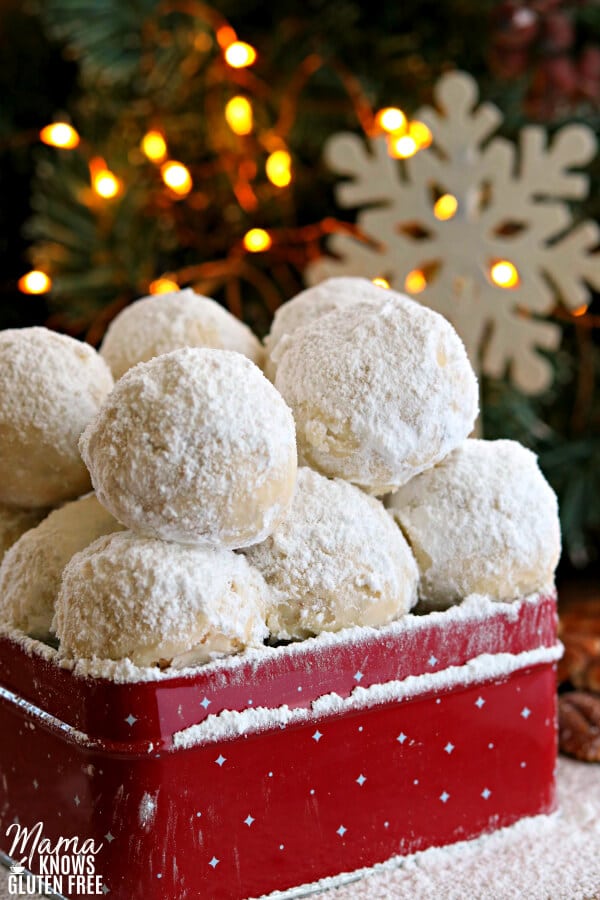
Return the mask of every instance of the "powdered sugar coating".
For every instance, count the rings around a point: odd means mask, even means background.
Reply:
[[[30,509],[18,509],[0,504],[0,562],[1,562],[7,550],[28,530],[35,527],[48,514],[48,510]]]
[[[108,511],[103,508],[94,495],[90,494],[53,511],[36,527],[26,532],[8,551],[0,568],[0,619],[36,638],[46,640],[50,636],[55,603],[64,567],[75,553],[83,549],[102,535],[121,530],[121,526]]]
[[[263,361],[263,351],[260,343],[247,326],[213,300],[195,293],[191,288],[184,290],[141,298],[121,311],[109,326],[99,351],[109,365],[115,379],[119,379],[127,370],[138,363],[147,361],[159,355],[184,347],[204,347],[237,351],[248,357],[259,366]]]
[[[60,640],[60,656],[73,658],[130,659],[133,663],[144,666],[153,665],[163,660],[182,666],[198,663],[217,655],[236,652],[247,646],[260,646],[267,634],[264,618],[269,592],[262,578],[243,557],[228,550],[169,543],[123,532],[101,538],[73,557],[65,569],[56,607],[54,627]]]
[[[235,352],[185,347],[136,366],[121,378],[99,413],[81,437],[80,448],[100,500],[125,525],[150,537],[238,549],[263,540],[279,523],[292,502],[297,463],[293,417],[280,395],[257,367],[245,357]]]
[[[276,367],[276,348],[283,337],[294,333],[298,328],[311,323],[323,315],[334,310],[345,309],[350,305],[366,301],[383,303],[386,299],[382,288],[375,285],[367,279],[355,277],[333,277],[301,292],[276,310],[269,334],[265,339],[266,358],[265,363],[265,372],[272,381],[275,377]]]
[[[277,349],[278,364],[275,383],[295,415],[299,453],[303,461],[325,474],[341,477],[378,496],[393,491],[419,473],[434,465],[463,441],[472,429],[478,409],[477,382],[463,345],[453,328],[442,316],[394,292],[385,291],[385,303],[365,301],[342,310],[334,311],[282,338]]]
[[[560,529],[556,496],[538,468],[535,455],[513,440],[467,440],[437,466],[416,477],[389,500],[390,511],[409,540],[421,572],[419,595],[429,608],[441,608],[470,594],[486,594],[501,600],[510,600],[551,585],[560,554]]]
[[[91,346],[42,327],[8,329],[0,332],[0,502],[12,506],[28,508],[49,507],[82,494],[90,487],[89,476],[78,452],[77,443],[81,433],[113,386],[113,379],[106,364]]]
[[[380,502],[364,494],[357,488],[338,479],[330,480],[308,468],[300,468],[293,504],[288,514],[266,541],[247,550],[245,555],[263,575],[274,595],[274,603],[267,621],[271,633],[279,639],[304,638],[325,631],[336,631],[354,625],[383,625],[408,612],[416,599],[418,570],[410,549]]]

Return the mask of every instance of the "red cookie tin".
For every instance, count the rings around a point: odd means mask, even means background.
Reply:
[[[507,604],[470,600],[445,612],[407,617],[382,629],[356,629],[219,661],[183,673],[130,671],[123,683],[64,667],[50,648],[5,631],[0,640],[0,850],[12,861],[49,880],[45,887],[67,897],[107,896],[116,900],[242,900],[311,883],[430,847],[468,839],[530,816],[555,810],[556,717],[555,672],[557,655],[555,596],[545,595]]]

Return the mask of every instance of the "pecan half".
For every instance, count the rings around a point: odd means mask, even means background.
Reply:
[[[562,752],[583,761],[600,762],[600,695],[579,691],[559,695],[559,745]]]

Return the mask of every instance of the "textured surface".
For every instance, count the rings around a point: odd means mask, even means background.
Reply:
[[[98,502],[95,495],[91,494],[50,513],[39,525],[25,533],[7,553],[0,568],[0,620],[10,623],[34,637],[45,639],[50,634],[55,603],[64,567],[75,553],[83,549],[102,535],[121,530],[123,526]]]
[[[410,549],[379,501],[369,497],[353,486],[340,480],[330,480],[305,467],[299,469],[294,501],[288,514],[267,541],[246,550],[247,557],[262,573],[276,595],[276,602],[268,620],[269,629],[278,638],[303,638],[325,630],[332,631],[355,625],[382,625],[407,612],[415,602],[418,571]]]
[[[204,347],[237,351],[245,355],[258,365],[262,362],[263,351],[260,343],[247,326],[237,319],[212,299],[197,294],[191,289],[185,289],[181,291],[142,298],[124,309],[113,321],[108,329],[100,350],[101,354],[111,368],[114,378],[118,379],[130,368],[139,362],[147,361],[156,356],[184,347]]]
[[[260,646],[268,633],[264,621],[268,590],[262,578],[242,557],[230,551],[168,543],[123,532],[101,538],[73,558],[65,569],[56,607],[54,627],[61,642],[60,654],[69,657],[120,659],[126,657],[143,666],[178,658],[176,664],[182,666],[210,659],[212,654],[235,652],[247,646]]]
[[[48,514],[48,510],[30,509],[19,509],[5,506],[0,504],[0,563],[6,552],[21,536],[26,531],[34,527]]]
[[[89,476],[79,454],[77,444],[80,435],[112,387],[113,379],[106,364],[91,346],[40,327],[20,329],[8,329],[0,332],[0,502],[13,506],[30,508],[51,506],[89,491]]]
[[[516,442],[504,440],[492,441],[468,440],[437,466],[421,474],[398,491],[389,501],[390,511],[408,538],[420,568],[419,596],[430,607],[442,606],[472,594],[482,594],[506,601],[541,589],[551,584],[560,553],[560,530],[556,497],[539,470],[535,455]]]
[[[386,292],[386,303],[368,301],[326,314],[281,340],[277,349],[276,386],[292,409],[296,422],[299,453],[305,462],[323,473],[349,480],[371,493],[380,495],[396,488],[443,458],[469,435],[477,413],[477,383],[462,343],[446,319],[394,292]]]
[[[291,505],[296,473],[296,449],[293,417],[280,395],[254,364],[240,353],[187,347],[135,366],[120,380],[100,412],[82,435],[80,447],[100,501],[130,529],[167,540],[240,548],[264,539],[276,526]]]

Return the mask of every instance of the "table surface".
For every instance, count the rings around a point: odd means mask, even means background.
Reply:
[[[310,896],[316,900],[465,900],[600,900],[600,765],[579,763],[561,757],[559,761],[558,776],[560,811],[553,816],[527,820],[477,840],[441,849],[434,848],[407,858],[400,864],[385,864],[358,875],[351,883],[319,891]],[[6,871],[0,865],[0,900],[9,900]]]

